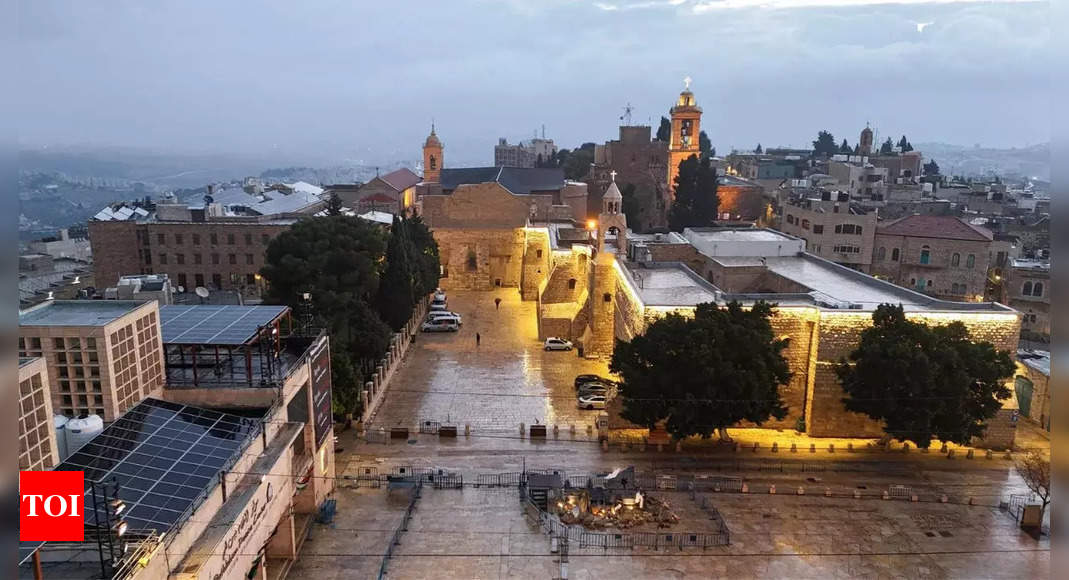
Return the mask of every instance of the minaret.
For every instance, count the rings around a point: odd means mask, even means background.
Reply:
[[[692,80],[688,77],[684,79],[685,89],[680,94],[676,104],[670,109],[671,119],[671,131],[669,145],[668,189],[672,200],[675,196],[675,179],[678,173],[679,163],[694,155],[700,155],[699,138],[702,109],[696,105],[693,93],[688,89]]]
[[[626,215],[622,213],[622,195],[615,181],[616,170],[612,170],[610,174],[612,180],[602,198],[602,208],[598,223],[598,253],[605,252],[605,235],[613,228],[616,233],[616,248],[618,253],[626,253],[626,234],[627,230]]]
[[[423,178],[424,182],[433,183],[439,183],[441,169],[443,165],[443,146],[436,134],[434,125],[432,122],[432,129],[424,144],[423,149],[424,173]]]

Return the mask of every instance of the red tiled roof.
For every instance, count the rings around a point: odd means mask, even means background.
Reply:
[[[380,179],[388,184],[399,192],[416,185],[423,179],[410,170],[406,168],[402,168],[380,177]]]
[[[899,219],[877,228],[877,234],[975,241],[990,241],[994,238],[992,232],[983,227],[972,225],[960,218],[948,216],[910,215]]]

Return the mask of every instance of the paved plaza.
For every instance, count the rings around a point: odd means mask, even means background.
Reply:
[[[421,334],[396,375],[373,426],[415,425],[422,419],[472,426],[472,435],[449,439],[414,432],[410,439],[368,444],[355,430],[339,432],[337,515],[332,525],[316,524],[292,573],[294,578],[377,578],[386,551],[402,521],[410,497],[405,491],[358,487],[354,477],[369,472],[384,474],[411,467],[453,470],[465,478],[462,489],[435,489],[426,485],[386,567],[386,578],[559,578],[565,572],[570,579],[631,578],[1027,578],[1050,576],[1050,542],[1024,534],[1000,503],[1027,490],[1004,456],[948,459],[937,451],[884,452],[855,440],[855,452],[844,451],[846,441],[810,452],[807,440],[792,433],[738,431],[737,438],[762,442],[759,451],[691,447],[682,451],[615,445],[605,451],[585,429],[596,413],[576,410],[571,379],[580,372],[605,372],[604,363],[579,359],[574,352],[544,352],[537,338],[533,303],[520,302],[513,289],[496,292],[451,294],[450,308],[464,314],[464,329],[456,334]],[[544,530],[524,515],[517,488],[474,487],[479,475],[545,468],[565,469],[572,473],[597,473],[629,465],[644,473],[733,477],[745,481],[749,493],[659,491],[683,517],[675,532],[703,517],[697,503],[703,495],[722,515],[731,533],[730,546],[657,550],[651,548],[609,549],[571,546],[564,566]],[[560,424],[560,432],[541,441],[519,436],[519,423]],[[884,500],[882,491],[904,485],[908,496]],[[499,312],[492,302],[497,295],[504,298]],[[772,440],[781,441],[778,453],[770,450]],[[791,440],[800,442],[796,453],[788,449]],[[475,332],[483,338],[476,348]]]

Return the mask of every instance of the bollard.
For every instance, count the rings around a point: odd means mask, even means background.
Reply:
[[[771,451],[774,453],[778,452],[778,442],[775,442],[772,444]]]
[[[887,500],[891,499],[890,498],[889,492],[886,490],[884,490],[882,494],[882,499]]]
[[[793,453],[796,453],[797,451],[797,446],[794,442],[793,444],[792,442],[790,451]]]
[[[521,439],[525,437],[525,425],[522,421],[519,426],[519,430]]]
[[[911,496],[911,502],[918,502],[919,500],[918,496],[915,494]]]
[[[945,443],[943,443],[941,447],[941,453],[946,453],[948,450],[948,445]]]
[[[855,489],[853,493],[853,495],[855,499],[859,499],[861,498],[861,494],[860,490]]]
[[[852,442],[847,444],[847,451],[851,453],[855,450],[854,449]]]
[[[826,487],[824,495],[826,496],[824,497],[831,497],[832,493],[830,487]]]
[[[973,459],[974,457],[974,450],[970,448],[967,452],[966,458],[969,459]]]
[[[1004,456],[1003,458],[1007,460],[1012,460],[1012,453],[1009,451],[1007,451]]]
[[[754,442],[752,449],[752,451],[756,453],[759,448],[760,445],[759,442]]]
[[[910,446],[908,442],[904,442],[903,445],[901,452],[904,453],[908,453],[910,448]]]
[[[834,453],[835,451],[835,447],[833,443],[829,443],[828,448],[828,452],[830,453]]]
[[[949,459],[953,459],[955,455],[955,451],[951,449],[951,450],[948,451],[946,456],[948,460]]]
[[[586,427],[586,431],[588,435],[592,433],[593,429],[593,426],[589,424]]]
[[[883,448],[883,450],[886,454],[886,452],[890,452],[892,448],[892,441],[888,441],[884,443]]]
[[[608,441],[609,440],[606,439],[602,440],[602,451],[606,451],[606,453],[609,449]]]
[[[990,460],[993,459],[993,451],[990,449],[989,448],[986,452],[986,459]]]
[[[682,441],[677,441],[675,449],[677,453],[682,451]]]
[[[799,486],[797,489],[797,495],[802,496],[800,495],[805,495],[805,491],[803,486]]]
[[[947,503],[948,501],[948,496],[944,494],[940,496],[940,503]]]
[[[748,485],[747,483],[743,483],[741,489],[741,493],[747,494],[749,490]]]
[[[769,494],[776,494],[776,488],[775,484],[771,484],[769,488]]]
[[[576,433],[576,428],[574,423],[572,424],[570,424],[570,432],[573,437]]]
[[[559,438],[559,426],[555,423],[553,429],[554,439]]]
[[[739,452],[741,450],[741,446],[740,445],[737,441],[733,443],[733,449],[735,452]]]
[[[470,425],[470,423],[466,424],[465,425],[465,435],[466,437],[470,437],[471,430]]]
[[[816,447],[815,443],[811,443],[810,447],[810,451],[811,453],[815,453],[816,451]]]

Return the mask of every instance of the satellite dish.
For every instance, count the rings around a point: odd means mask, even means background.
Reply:
[[[80,276],[75,276],[72,282],[72,284],[76,285],[81,283],[80,278]]]
[[[202,286],[197,286],[194,291],[196,295],[202,298],[208,298],[210,294],[209,290]]]
[[[185,288],[183,286],[179,285],[177,288],[177,292],[180,293],[180,294],[185,292]]]

